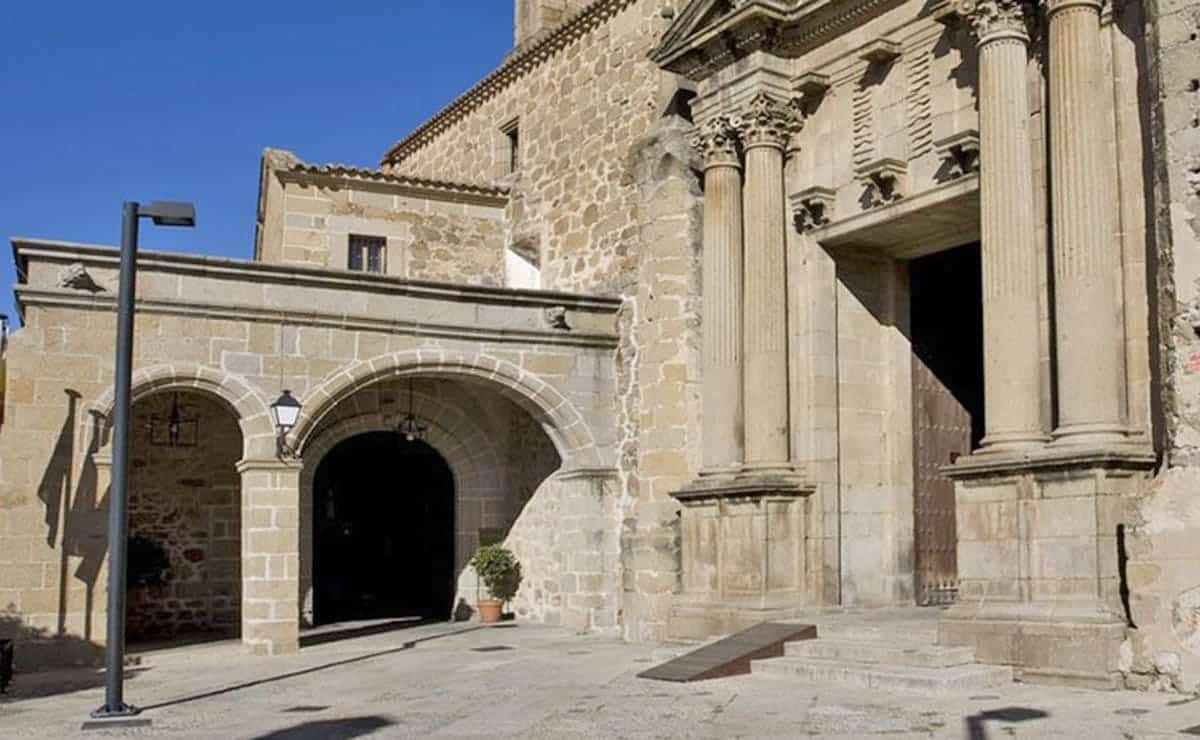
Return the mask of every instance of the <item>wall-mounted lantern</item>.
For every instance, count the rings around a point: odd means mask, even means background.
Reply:
[[[287,444],[286,439],[287,435],[297,422],[303,405],[293,396],[291,390],[283,390],[281,396],[272,403],[270,407],[271,414],[276,428],[278,453],[282,457],[295,457],[295,452]]]

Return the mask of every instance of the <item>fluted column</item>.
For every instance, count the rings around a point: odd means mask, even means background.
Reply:
[[[784,191],[784,150],[790,137],[799,127],[801,120],[797,108],[760,92],[742,113],[740,131],[746,159],[746,181],[744,191],[745,228],[744,295],[745,364],[744,387],[745,417],[745,469],[749,472],[784,472],[790,470],[787,329],[786,215]]]
[[[1049,34],[1049,112],[1053,254],[1059,419],[1054,436],[1064,443],[1093,444],[1122,440],[1120,356],[1122,342],[1115,282],[1119,256],[1106,229],[1106,182],[1113,176],[1112,163],[1106,162],[1100,103],[1101,87],[1100,0],[1052,0],[1047,3]]]
[[[1025,3],[1018,0],[986,0],[964,3],[964,13],[976,32],[979,55],[980,175],[983,291],[985,408],[986,430],[983,447],[994,451],[1031,446],[1045,441],[1040,419],[1039,318],[1037,250],[1026,72],[1028,39],[1025,23]]]
[[[742,179],[734,123],[728,116],[716,116],[701,126],[692,142],[705,157],[702,308],[703,316],[703,369],[702,392],[703,420],[703,473],[709,475],[737,471],[743,456],[742,353],[742,303],[743,257]]]

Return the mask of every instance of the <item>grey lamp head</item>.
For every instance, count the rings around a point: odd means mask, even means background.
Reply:
[[[145,205],[138,205],[138,216],[151,218],[154,224],[162,226],[168,226],[191,227],[195,226],[195,210],[193,204],[184,202],[155,201]]]

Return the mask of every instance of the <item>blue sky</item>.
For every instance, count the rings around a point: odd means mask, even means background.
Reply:
[[[10,291],[15,278],[7,239],[24,236],[109,244],[119,241],[122,200],[187,199],[197,204],[197,229],[142,228],[141,247],[247,258],[251,257],[259,156],[264,146],[290,149],[308,161],[375,165],[386,148],[496,66],[512,42],[511,0],[360,0],[343,3],[309,0],[214,0],[186,3],[156,1],[100,2],[69,0],[65,3],[0,2],[0,238],[0,311],[16,320]]]

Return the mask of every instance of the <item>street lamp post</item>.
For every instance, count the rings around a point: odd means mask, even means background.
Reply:
[[[113,424],[112,471],[109,499],[109,544],[108,603],[106,649],[106,685],[105,704],[91,714],[98,719],[129,718],[141,710],[124,702],[123,691],[124,671],[127,547],[128,470],[134,318],[139,219],[150,218],[156,225],[191,227],[195,225],[194,207],[190,203],[155,202],[145,205],[127,201],[123,206],[123,220],[120,264]]]

